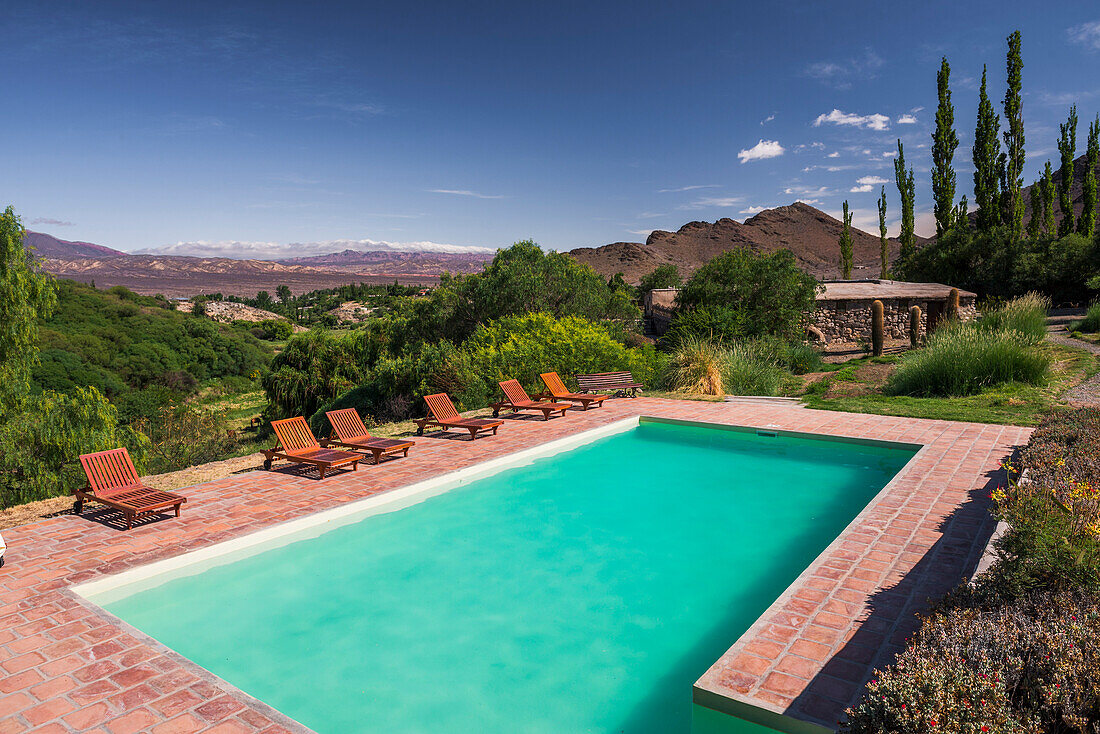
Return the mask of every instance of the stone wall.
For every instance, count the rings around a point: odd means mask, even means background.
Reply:
[[[822,300],[817,302],[814,317],[814,324],[824,337],[826,343],[839,342],[854,342],[871,339],[871,305],[874,299]],[[886,339],[909,339],[909,308],[914,305],[921,307],[921,335],[927,334],[929,313],[929,301],[904,298],[894,299],[880,299],[884,306],[884,333]],[[977,310],[973,298],[960,298],[960,319],[971,320],[977,317]],[[945,302],[935,302],[939,308],[945,308]]]

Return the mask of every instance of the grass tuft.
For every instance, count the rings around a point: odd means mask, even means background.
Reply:
[[[1088,309],[1085,316],[1082,320],[1073,323],[1069,330],[1073,331],[1088,333],[1095,333],[1100,332],[1100,301],[1091,305]]]
[[[982,330],[994,332],[1001,331],[1010,331],[1015,332],[1034,345],[1045,339],[1047,331],[1047,311],[1051,306],[1048,298],[1035,292],[1031,292],[1008,301],[983,315],[977,324]]]

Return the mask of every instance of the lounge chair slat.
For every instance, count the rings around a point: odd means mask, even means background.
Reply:
[[[541,402],[537,400],[532,400],[517,380],[514,379],[498,383],[507,398],[503,401],[490,404],[496,417],[501,409],[510,409],[514,412],[524,410],[543,412],[544,419],[549,420],[551,413],[560,413],[563,417],[566,410],[572,407],[569,403],[549,402]]]
[[[470,418],[462,418],[458,413],[449,397],[446,393],[429,395],[424,398],[432,417],[416,419],[417,435],[422,435],[424,430],[428,426],[437,426],[445,430],[452,428],[461,428],[469,431],[472,440],[480,431],[489,430],[495,435],[499,426],[503,425],[503,421],[497,420]]]
[[[600,406],[609,396],[601,394],[589,393],[573,393],[569,392],[557,372],[541,373],[540,376],[547,388],[547,392],[537,397],[548,397],[557,400],[565,400],[580,404],[583,410],[587,410],[590,405]]]

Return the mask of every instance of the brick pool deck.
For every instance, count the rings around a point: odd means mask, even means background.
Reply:
[[[917,624],[916,611],[970,574],[993,527],[987,511],[988,492],[1000,479],[999,463],[1028,438],[1031,429],[777,407],[639,398],[608,401],[606,407],[551,420],[509,420],[496,437],[447,439],[431,433],[420,439],[409,457],[317,480],[315,474],[291,470],[246,473],[189,488],[182,518],[151,519],[126,533],[118,516],[95,508],[83,517],[60,516],[5,531],[7,563],[0,571],[0,732],[216,732],[223,734],[305,730],[151,640],[118,623],[68,590],[71,586],[199,548],[634,415],[641,415],[921,444],[926,447],[742,637],[696,682],[696,701],[729,709],[748,704],[759,721],[783,713],[794,728],[834,728],[845,707],[855,701],[875,666],[885,665]]]

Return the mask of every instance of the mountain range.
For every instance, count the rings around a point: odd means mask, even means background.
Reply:
[[[248,296],[286,284],[296,293],[355,282],[379,283],[397,280],[405,284],[432,285],[442,272],[477,273],[494,256],[490,253],[348,249],[324,255],[271,260],[127,253],[92,243],[62,240],[44,233],[27,232],[24,244],[35,248],[47,271],[58,276],[97,283],[102,286],[122,285],[141,293],[186,296],[212,292]],[[676,264],[684,277],[712,258],[731,248],[746,247],[763,254],[789,248],[802,268],[821,279],[839,278],[838,243],[842,222],[806,203],[799,202],[765,210],[741,223],[725,217],[714,222],[690,221],[675,232],[654,230],[644,242],[617,242],[601,246],[572,249],[568,254],[608,278],[620,272],[632,283],[661,264]],[[875,277],[879,274],[880,241],[878,236],[853,228],[853,277]],[[1082,209],[1085,156],[1076,161],[1072,196],[1077,217]],[[887,241],[890,260],[897,258],[899,248],[896,238]],[[1030,201],[1030,186],[1023,191],[1025,205]]]

